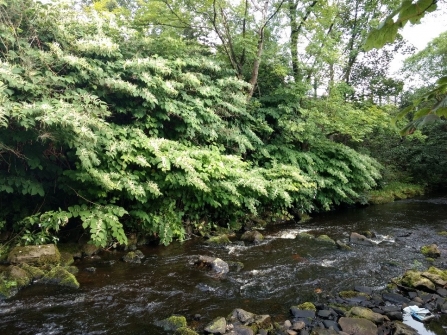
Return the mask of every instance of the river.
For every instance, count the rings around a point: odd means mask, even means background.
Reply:
[[[54,286],[34,285],[21,291],[13,298],[0,303],[0,334],[165,334],[153,323],[174,314],[185,315],[190,325],[200,328],[217,316],[226,316],[237,307],[258,314],[270,314],[277,322],[288,319],[290,306],[307,301],[319,301],[326,295],[333,295],[342,290],[352,290],[355,284],[382,289],[391,278],[401,275],[406,269],[415,268],[424,269],[431,265],[420,252],[421,245],[437,243],[444,255],[433,264],[444,269],[447,265],[447,237],[439,235],[439,231],[447,231],[447,196],[433,196],[425,198],[398,201],[384,205],[340,210],[319,215],[306,222],[277,225],[263,231],[266,240],[258,245],[245,246],[209,247],[199,237],[167,246],[145,246],[140,249],[146,257],[142,264],[130,264],[119,261],[124,252],[103,252],[100,259],[85,259],[76,261],[80,271],[77,277],[82,287],[76,291]],[[302,230],[315,235],[325,234],[347,242],[350,232],[375,231],[377,241],[387,242],[373,247],[355,246],[352,251],[342,251],[329,244],[319,243],[309,239],[293,237]],[[217,278],[191,264],[196,255],[216,256],[226,261],[243,262],[243,270],[230,272],[225,278]],[[425,325],[408,318],[405,322],[418,329],[421,335],[446,334],[442,327],[447,324],[446,315]],[[96,272],[86,271],[95,266]]]

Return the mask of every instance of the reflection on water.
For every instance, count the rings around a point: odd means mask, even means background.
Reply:
[[[142,249],[147,259],[140,265],[127,264],[119,261],[122,253],[103,253],[100,260],[81,260],[76,265],[81,269],[77,276],[82,288],[78,290],[69,290],[51,286],[34,285],[22,291],[15,297],[8,301],[0,303],[0,334],[164,334],[153,322],[175,314],[182,314],[199,327],[218,316],[226,316],[235,308],[241,308],[259,314],[271,314],[277,322],[288,318],[290,306],[306,301],[318,301],[325,295],[330,295],[342,290],[352,289],[354,285],[367,286],[380,289],[392,278],[402,274],[405,270],[414,267],[426,268],[430,265],[421,254],[419,250],[422,245],[436,242],[446,257],[447,238],[436,234],[447,229],[447,197],[401,201],[385,205],[360,209],[352,209],[320,215],[307,222],[277,226],[262,232],[267,237],[264,242],[255,246],[232,245],[224,248],[206,246],[199,240],[191,240],[166,247],[146,247]],[[297,234],[304,231],[315,236],[325,234],[336,240],[347,241],[351,232],[361,232],[367,230],[376,232],[376,242],[387,241],[371,247],[358,246],[349,252],[338,250],[332,244],[318,243],[312,239],[296,238]],[[230,272],[226,278],[213,278],[205,270],[192,267],[192,258],[197,255],[206,255],[218,257],[226,261],[243,262],[244,268],[238,272]],[[406,323],[417,329],[421,335],[446,334],[442,325],[447,323],[444,318],[432,321],[426,328],[422,323],[406,318]],[[96,272],[87,272],[85,268],[96,266]],[[195,314],[201,314],[201,321],[193,321]],[[434,264],[443,268],[442,259]]]

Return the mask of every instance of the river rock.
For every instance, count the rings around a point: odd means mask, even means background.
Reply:
[[[407,270],[403,276],[401,280],[402,285],[412,288],[415,288],[431,292],[436,290],[434,283],[427,278],[422,276],[421,272],[413,270]]]
[[[234,335],[254,335],[254,331],[250,327],[242,325],[236,325],[229,334]]]
[[[162,327],[165,332],[173,332],[180,328],[188,327],[187,326],[186,317],[177,315],[173,315],[168,318],[164,319],[160,321],[156,321],[155,324],[160,327]]]
[[[199,256],[195,264],[202,265],[209,267],[210,267],[213,272],[218,275],[223,275],[229,272],[229,267],[227,263],[221,259],[207,256]]]
[[[227,325],[226,321],[224,317],[218,317],[209,323],[204,329],[205,332],[209,334],[225,334]]]
[[[258,244],[264,240],[264,236],[258,231],[254,230],[250,231],[248,231],[244,232],[240,239],[243,241],[252,242],[250,243]]]
[[[375,246],[376,244],[370,239],[363,235],[356,233],[357,232],[352,232],[350,236],[350,242],[356,244],[370,246]]]
[[[358,317],[369,320],[375,323],[376,324],[380,324],[384,322],[385,321],[389,321],[389,319],[387,316],[377,313],[376,313],[371,310],[367,308],[361,307],[355,306],[357,307],[352,307],[348,315],[351,316]]]
[[[198,333],[191,329],[187,327],[181,327],[177,329],[176,328],[174,335],[199,335]]]
[[[132,263],[137,264],[141,263],[141,260],[145,257],[143,253],[139,250],[134,250],[136,251],[131,251],[129,252],[122,258],[124,262],[128,263]]]
[[[19,246],[13,248],[10,252],[7,259],[9,263],[14,264],[20,264],[25,263],[39,266],[49,264],[58,264],[60,261],[60,254],[58,248],[53,244],[48,244],[46,245],[41,245]]]
[[[441,255],[440,251],[437,245],[436,244],[432,244],[430,245],[426,245],[421,247],[421,253],[427,257],[435,258],[439,258]]]
[[[335,245],[337,243],[327,235],[320,235],[314,239],[317,240],[315,241],[326,243]]]
[[[373,335],[377,335],[377,327],[372,321],[365,319],[359,318],[341,317],[338,322],[342,330],[343,331],[349,334]]]
[[[338,240],[335,242],[338,249],[344,250],[348,251],[353,249],[352,248],[346,244],[339,240]]]
[[[215,245],[219,246],[222,245],[226,245],[231,244],[231,240],[230,242],[228,235],[224,234],[216,236],[214,236],[210,237],[209,239],[205,241],[206,244],[211,245]]]
[[[401,304],[406,303],[407,305],[410,301],[411,300],[399,294],[390,292],[384,292],[382,295],[382,299],[385,301],[396,304]]]
[[[438,269],[434,267],[430,267],[427,271],[421,273],[422,276],[429,279],[431,281],[438,286],[442,286],[443,287],[447,285],[447,280],[444,280],[447,276],[443,271]]]
[[[60,286],[64,286],[77,289],[80,286],[75,276],[62,267],[58,266],[57,266],[53,268],[48,272],[47,272],[40,282],[42,283],[49,284],[56,284]]]
[[[392,328],[394,329],[393,335],[418,335],[419,333],[417,330],[401,322],[395,321],[397,322],[393,322]]]
[[[100,247],[97,246],[89,243],[85,243],[87,244],[84,244],[81,250],[83,255],[87,257],[90,257],[97,254],[100,250]]]

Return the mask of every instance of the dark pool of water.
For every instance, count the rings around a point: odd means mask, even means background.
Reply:
[[[14,298],[0,303],[0,334],[165,334],[154,322],[174,314],[184,314],[191,325],[200,328],[217,316],[226,316],[235,308],[241,308],[257,314],[270,314],[277,322],[289,318],[289,306],[306,301],[318,301],[341,290],[352,289],[354,285],[363,285],[379,289],[384,287],[391,278],[401,275],[406,269],[415,268],[425,269],[430,265],[421,254],[419,250],[422,245],[437,243],[444,255],[434,264],[444,268],[447,263],[447,237],[438,235],[439,231],[447,231],[447,197],[440,196],[424,199],[399,201],[385,205],[327,213],[304,223],[292,223],[273,227],[263,232],[267,239],[260,245],[243,247],[235,245],[223,248],[205,246],[200,239],[194,239],[164,247],[146,247],[141,249],[146,257],[142,265],[127,264],[119,261],[123,254],[118,252],[102,253],[100,260],[81,260],[76,265],[81,269],[77,277],[81,285],[79,291],[50,286],[35,285],[23,290]],[[384,245],[370,247],[358,246],[349,252],[339,250],[332,246],[301,238],[293,239],[294,235],[304,229],[315,235],[326,234],[332,238],[347,241],[350,232],[367,230],[374,231],[380,240],[389,241]],[[214,278],[207,272],[190,265],[196,255],[206,255],[219,257],[226,261],[236,261],[244,263],[244,268],[239,272],[231,272],[224,278]],[[446,334],[442,326],[447,326],[447,320],[444,315],[425,326],[412,320],[405,321],[418,329],[421,335]],[[97,272],[91,273],[84,269],[95,266]],[[201,321],[193,321],[195,314],[202,315]]]

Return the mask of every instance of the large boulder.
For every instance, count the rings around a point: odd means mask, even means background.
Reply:
[[[46,245],[40,245],[18,246],[13,248],[10,252],[7,259],[9,263],[14,264],[18,264],[27,263],[27,264],[40,266],[50,264],[60,264],[61,256],[57,247],[53,244],[48,244]]]

